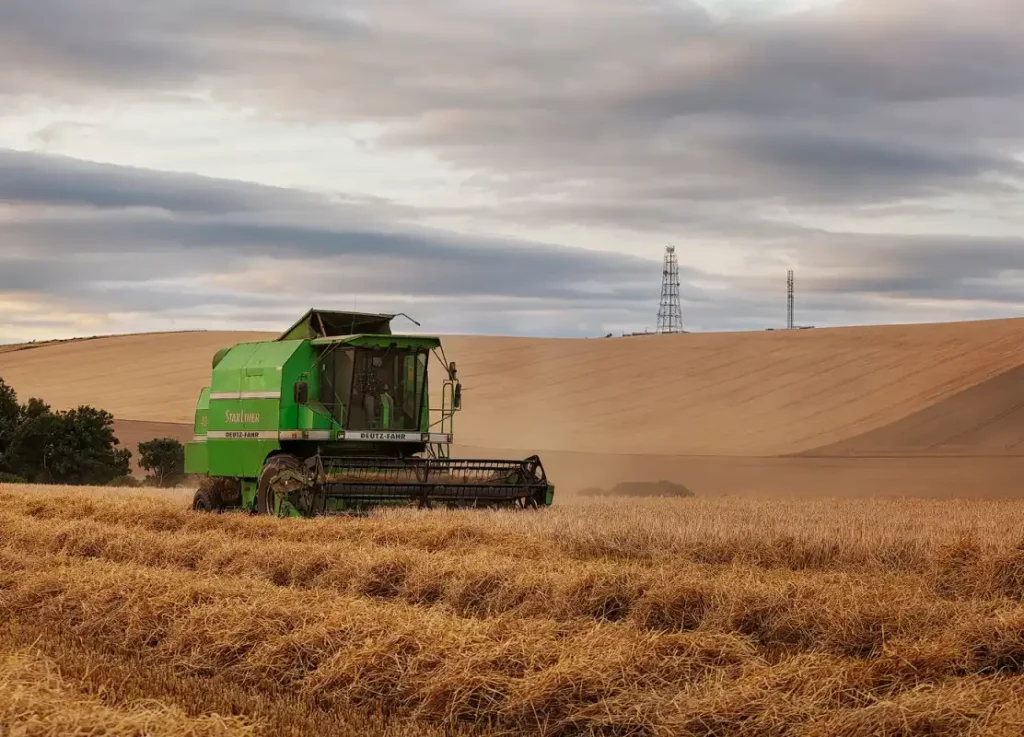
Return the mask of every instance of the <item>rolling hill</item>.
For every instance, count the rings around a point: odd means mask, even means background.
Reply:
[[[1024,319],[963,323],[840,328],[804,331],[698,334],[599,339],[553,339],[446,336],[446,356],[457,361],[465,389],[465,408],[455,424],[461,442],[481,448],[678,456],[779,456],[805,453],[830,455],[997,452],[1016,453],[1024,436]],[[40,396],[61,409],[83,403],[106,408],[122,421],[190,424],[196,395],[209,379],[210,360],[217,349],[234,342],[270,337],[263,333],[194,332],[133,335],[38,345],[0,352],[0,375],[24,397]]]
[[[457,361],[465,390],[464,409],[456,420],[457,454],[466,457],[520,457],[539,452],[562,500],[587,487],[609,488],[619,482],[672,480],[704,496],[740,494],[825,496],[1019,497],[1024,468],[1024,319],[976,322],[785,331],[595,339],[553,339],[445,336],[446,357]],[[218,349],[238,341],[273,337],[263,333],[192,332],[133,335],[0,347],[0,376],[16,387],[22,399],[38,395],[59,409],[87,403],[114,412],[119,440],[134,451],[138,442],[162,435],[189,439],[195,398],[209,379],[210,360]]]

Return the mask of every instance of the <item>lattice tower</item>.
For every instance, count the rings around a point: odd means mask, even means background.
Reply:
[[[657,333],[675,333],[682,332],[683,328],[680,301],[680,286],[678,262],[674,246],[668,246],[664,257],[662,290],[658,315]]]
[[[793,270],[789,270],[787,278],[787,329],[791,330],[794,329],[795,278]]]

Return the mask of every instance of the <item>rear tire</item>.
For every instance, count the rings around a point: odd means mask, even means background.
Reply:
[[[195,493],[193,500],[192,507],[194,511],[205,512],[219,512],[221,508],[219,502],[211,493],[208,489],[200,488]]]

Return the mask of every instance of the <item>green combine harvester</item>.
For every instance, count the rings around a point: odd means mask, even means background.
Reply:
[[[521,460],[451,459],[454,414],[461,408],[462,390],[454,362],[449,363],[437,337],[391,334],[391,322],[397,315],[311,310],[275,340],[241,343],[221,350],[213,357],[211,385],[201,391],[196,410],[193,440],[185,444],[185,471],[203,477],[192,507],[203,512],[235,509],[281,517],[357,513],[383,505],[538,508],[552,505],[554,490],[537,455]],[[435,387],[440,405],[431,409],[428,370],[432,354],[441,365],[441,383]]]

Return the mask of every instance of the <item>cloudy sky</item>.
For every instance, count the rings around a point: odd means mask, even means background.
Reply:
[[[153,329],[282,328],[309,306],[411,313],[428,331],[580,336],[655,328],[664,246],[675,243],[680,255],[685,326],[699,331],[779,328],[785,321],[785,271],[797,270],[799,323],[831,325],[1001,317],[1024,315],[1024,0],[289,0],[9,0],[0,3],[0,342]]]

